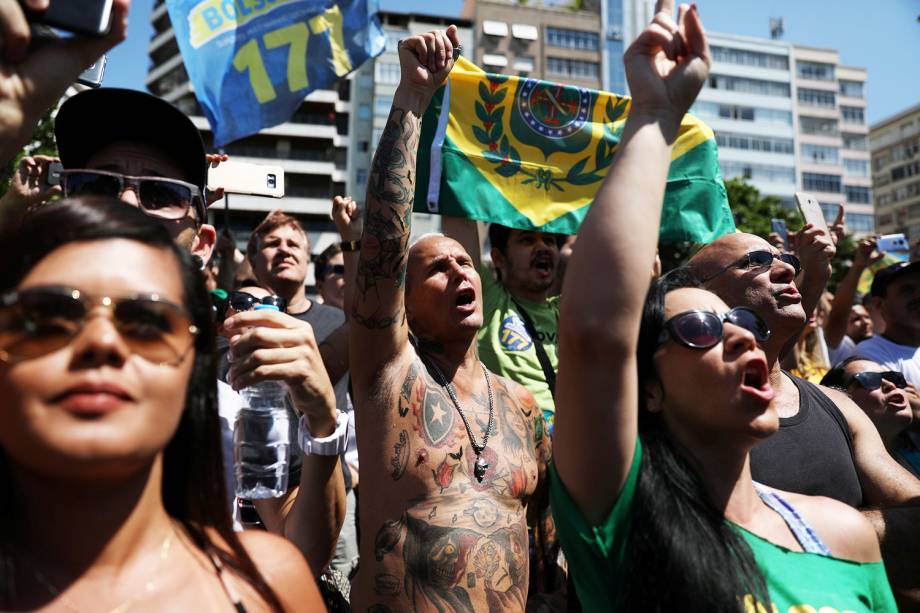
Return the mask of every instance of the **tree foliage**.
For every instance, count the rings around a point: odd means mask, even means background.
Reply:
[[[772,196],[762,196],[756,188],[740,178],[733,178],[725,181],[729,202],[738,231],[757,235],[766,239],[771,231],[771,220],[775,218],[784,220],[790,233],[800,230],[804,223],[798,210],[784,206],[779,198]],[[856,244],[851,234],[847,234],[837,245],[837,253],[832,263],[833,271],[828,284],[828,290],[833,292],[851,265]],[[662,270],[667,271],[683,264],[703,246],[691,243],[678,243],[659,246],[662,263]]]

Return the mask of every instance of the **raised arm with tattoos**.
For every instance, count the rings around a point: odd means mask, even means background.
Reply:
[[[486,372],[476,356],[476,333],[482,324],[481,283],[469,254],[455,241],[442,236],[425,236],[410,247],[409,243],[420,119],[432,96],[453,66],[453,48],[459,44],[454,26],[409,38],[400,42],[401,80],[371,169],[354,293],[350,301],[350,365],[355,399],[362,488],[359,510],[362,538],[360,570],[353,584],[352,605],[357,610],[471,611],[476,610],[523,611],[528,587],[527,501],[536,487],[542,450],[542,422],[531,395],[518,385]]]

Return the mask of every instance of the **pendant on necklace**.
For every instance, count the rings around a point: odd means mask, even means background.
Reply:
[[[474,466],[474,475],[478,481],[478,482],[482,482],[487,469],[488,469],[489,465],[482,456],[478,456]]]

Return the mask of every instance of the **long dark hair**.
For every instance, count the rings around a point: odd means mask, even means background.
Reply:
[[[250,584],[273,609],[282,610],[281,602],[254,564],[233,529],[227,502],[216,391],[215,330],[209,298],[200,271],[193,265],[191,255],[176,246],[163,225],[118,200],[104,198],[64,200],[44,206],[0,229],[3,266],[0,272],[0,292],[14,288],[36,263],[62,245],[70,242],[127,239],[160,249],[178,262],[183,290],[183,302],[200,332],[195,341],[195,357],[187,391],[185,407],[177,429],[165,449],[162,492],[167,513],[183,524],[192,541],[208,556],[214,556]],[[0,449],[0,491],[11,492],[4,454]],[[209,535],[208,529],[215,530],[231,550],[216,545]],[[11,512],[9,501],[2,506]]]
[[[646,410],[644,396],[640,391],[639,428],[643,453],[625,558],[634,570],[624,584],[619,611],[682,611],[706,613],[714,611],[741,611],[741,598],[748,593],[767,605],[769,601],[764,579],[744,538],[727,523],[722,512],[715,507],[688,455],[671,436],[659,414]],[[664,303],[666,294],[676,289],[701,286],[697,278],[686,267],[673,270],[651,285],[644,307],[637,352],[640,386],[656,377],[653,357],[665,322]]]

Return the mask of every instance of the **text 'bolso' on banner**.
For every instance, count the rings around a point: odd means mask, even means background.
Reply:
[[[327,88],[384,50],[386,39],[377,19],[377,0],[177,0],[167,0],[167,7],[185,66],[199,103],[212,127],[216,147],[289,120],[308,93],[318,89]]]

